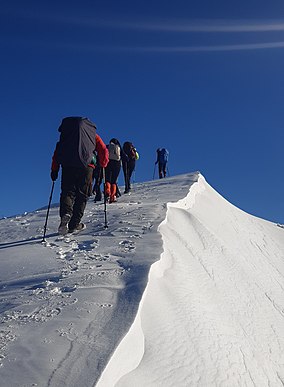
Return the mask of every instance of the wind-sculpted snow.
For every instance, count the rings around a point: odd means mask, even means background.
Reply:
[[[83,220],[87,225],[87,229],[76,235],[58,236],[57,229],[59,221],[58,207],[53,205],[51,209],[47,233],[47,243],[41,244],[46,213],[46,209],[0,220],[0,268],[0,386],[49,386],[88,387],[96,383],[113,352],[132,324],[148,280],[149,267],[159,259],[162,249],[162,240],[157,226],[165,219],[168,202],[174,202],[185,197],[190,187],[198,178],[199,174],[195,173],[142,184],[135,184],[132,195],[124,195],[115,203],[108,206],[108,216],[109,228],[105,231],[103,205],[89,200]]]
[[[284,386],[284,237],[283,230],[274,224],[247,214],[230,204],[208,185],[201,175],[198,181],[191,188],[186,198],[168,206],[167,215],[159,228],[163,241],[163,252],[160,260],[153,264],[150,270],[148,283],[139,306],[133,325],[116,350],[96,387],[134,387],[235,386]]]

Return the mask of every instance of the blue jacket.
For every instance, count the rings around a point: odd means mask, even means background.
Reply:
[[[159,148],[158,150],[157,148],[157,162],[161,163],[165,163],[167,162],[169,157],[169,153],[167,149],[163,148]]]

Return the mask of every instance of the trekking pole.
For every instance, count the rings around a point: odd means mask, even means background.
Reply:
[[[125,176],[126,176],[125,180],[126,182],[125,187],[128,192],[129,192],[130,186],[129,170],[128,166],[128,162],[127,161],[125,168],[126,173]]]
[[[47,211],[45,223],[44,228],[44,232],[42,242],[46,242],[45,236],[46,236],[47,225],[49,214],[49,212],[51,204],[53,193],[55,182],[54,180],[52,183],[52,185],[49,201]]]
[[[105,168],[103,168],[103,173],[104,189],[104,217],[105,223],[104,228],[106,229],[108,228],[107,219],[107,206],[106,189],[106,183]]]
[[[155,162],[154,166],[153,179],[154,181],[155,176],[156,164]]]
[[[167,172],[169,177],[170,177],[170,174],[168,166],[167,168]]]
[[[119,197],[121,196],[121,193],[118,185],[116,182],[116,196]]]

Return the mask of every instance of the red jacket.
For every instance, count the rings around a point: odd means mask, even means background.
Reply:
[[[97,133],[96,136],[96,147],[95,149],[98,154],[99,162],[100,160],[100,165],[104,168],[107,166],[109,159],[108,149],[101,138]],[[60,165],[57,161],[57,145],[56,147],[52,158],[52,162],[51,169],[53,171],[58,171],[60,167]],[[89,166],[95,168],[95,166],[91,164],[89,164]]]

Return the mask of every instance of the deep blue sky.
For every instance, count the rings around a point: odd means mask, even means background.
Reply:
[[[228,200],[245,211],[266,219],[284,223],[283,135],[284,123],[284,81],[283,77],[284,49],[284,0],[202,1],[165,1],[84,0],[78,1],[1,1],[0,26],[1,72],[0,76],[1,142],[1,198],[0,217],[34,210],[47,204],[51,187],[50,172],[51,157],[58,137],[57,130],[63,116],[76,115],[87,116],[97,124],[99,133],[105,142],[116,136],[121,142],[132,140],[141,154],[136,173],[136,181],[152,180],[156,147],[165,145],[170,151],[169,171],[171,175],[200,170],[209,183]],[[57,180],[54,201],[58,203],[60,184]]]

